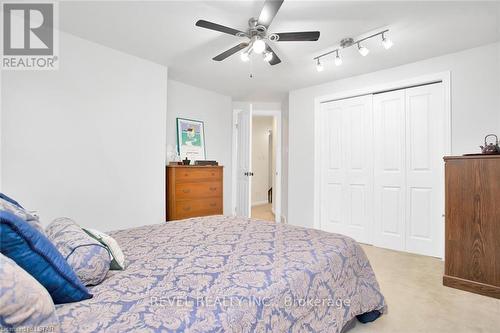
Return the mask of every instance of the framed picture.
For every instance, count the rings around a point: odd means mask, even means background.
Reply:
[[[177,118],[177,145],[179,154],[182,160],[186,158],[192,161],[199,160],[206,160],[205,144],[204,127],[204,123],[201,121],[181,118]]]

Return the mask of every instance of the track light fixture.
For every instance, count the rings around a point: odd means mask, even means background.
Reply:
[[[359,53],[363,56],[367,56],[369,54],[370,50],[367,48],[363,46],[362,47],[358,41],[357,46],[358,44],[358,49]]]
[[[319,57],[317,60],[316,67],[316,68],[318,72],[322,72],[324,69],[324,68],[321,62],[320,61]]]
[[[381,34],[382,38],[382,44],[386,50],[390,49],[393,45],[393,43],[390,39],[385,36],[385,33],[383,33]]]
[[[336,56],[334,61],[336,66],[338,66],[342,65],[342,59],[339,54],[339,50],[336,51]]]
[[[323,66],[319,60],[331,54],[335,53],[335,57],[334,61],[336,66],[340,66],[343,62],[343,61],[340,55],[340,50],[351,47],[356,45],[360,54],[364,57],[368,55],[371,51],[366,47],[361,44],[361,43],[369,39],[373,38],[377,36],[381,36],[382,40],[382,46],[387,50],[393,46],[393,42],[385,35],[390,31],[387,29],[384,30],[360,39],[356,40],[349,38],[344,38],[340,43],[339,47],[331,51],[324,53],[312,59],[316,61],[316,67],[319,72],[324,70]]]

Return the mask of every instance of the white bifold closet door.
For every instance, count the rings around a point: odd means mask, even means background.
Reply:
[[[372,225],[373,187],[372,142],[372,96],[370,95],[322,104],[322,140],[321,151],[322,159],[321,214],[321,228],[326,231],[344,234],[364,243],[370,243],[370,229]]]
[[[444,120],[444,96],[442,84],[427,85],[326,103],[322,104],[322,133],[328,133],[322,136],[321,213],[321,228],[327,231],[341,233],[352,237],[358,241],[387,248],[441,257],[443,253],[444,173],[442,159],[445,151]]]

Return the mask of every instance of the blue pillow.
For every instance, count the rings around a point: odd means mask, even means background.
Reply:
[[[2,193],[0,193],[0,198],[4,199],[4,200],[9,202],[19,207],[19,208],[23,208],[18,202],[13,199]]]
[[[50,241],[50,240],[26,222],[15,215],[5,211],[0,211],[0,233],[1,237],[0,248],[0,252],[13,260],[22,268],[29,273],[45,287],[51,296],[55,304],[74,302],[86,299],[93,297],[92,296],[78,278],[64,258]]]

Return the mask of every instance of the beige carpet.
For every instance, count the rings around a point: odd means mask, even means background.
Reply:
[[[383,333],[387,332],[408,333],[420,332],[453,333],[461,332],[466,333],[481,332],[500,333],[500,300],[442,286],[443,263],[440,259],[381,249],[376,247],[362,245],[370,260],[388,305],[388,313],[384,315],[374,322],[367,324],[356,323],[355,327],[347,332],[351,333],[370,332]]]
[[[252,206],[251,217],[257,219],[273,221],[275,221],[275,216],[272,212],[272,204],[264,204],[262,205]]]

